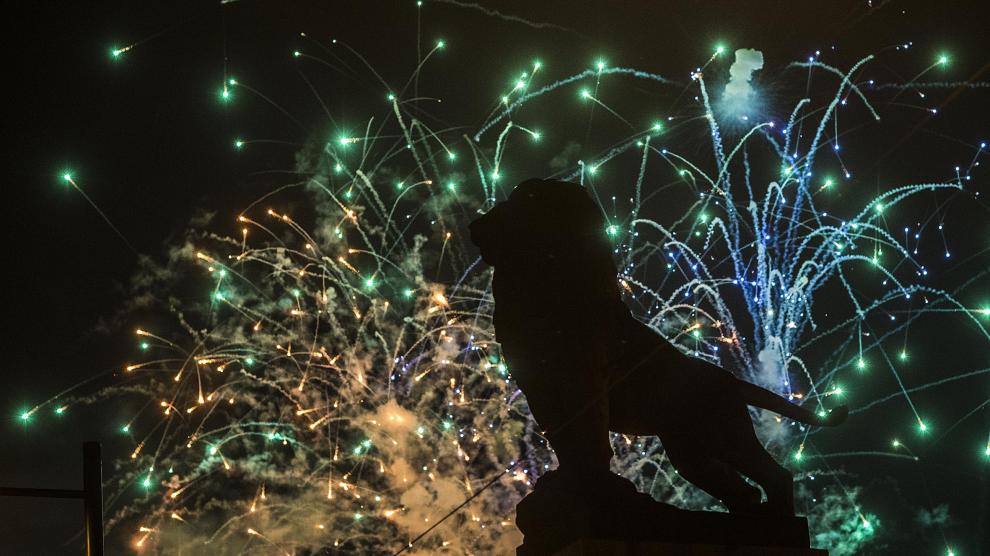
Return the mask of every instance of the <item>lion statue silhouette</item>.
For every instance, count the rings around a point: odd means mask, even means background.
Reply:
[[[612,453],[608,432],[658,436],[671,463],[681,476],[722,502],[732,513],[793,516],[793,475],[767,452],[755,434],[748,406],[760,407],[809,425],[834,426],[845,420],[849,410],[841,405],[822,417],[772,392],[739,379],[724,369],[684,354],[645,324],[635,319],[622,300],[617,271],[601,210],[582,187],[569,182],[531,179],[520,183],[504,201],[470,224],[471,239],[480,249],[483,261],[494,267],[495,333],[511,373],[525,395],[531,411],[557,456],[560,470],[587,476],[608,473]],[[743,477],[761,486],[763,493]]]

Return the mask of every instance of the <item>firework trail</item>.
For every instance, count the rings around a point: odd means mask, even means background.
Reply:
[[[900,390],[872,404],[898,399],[922,434],[928,427],[913,392],[985,374],[985,368],[909,385],[886,355],[885,343],[931,312],[951,311],[976,326],[979,341],[990,342],[985,319],[990,309],[965,307],[955,293],[919,283],[928,272],[907,243],[887,228],[885,215],[913,197],[965,191],[961,174],[949,180],[892,186],[860,206],[844,206],[838,215],[821,209],[831,191],[853,182],[819,175],[820,157],[838,157],[837,108],[855,100],[873,120],[879,116],[859,75],[868,67],[869,57],[843,71],[816,60],[797,65],[832,78],[831,90],[799,100],[782,123],[753,110],[743,131],[726,131],[739,121],[723,122],[702,71],[691,74],[695,99],[670,108],[675,117],[637,124],[603,99],[596,86],[604,78],[675,91],[686,87],[656,74],[605,65],[546,82],[539,61],[526,70],[482,123],[469,131],[433,129],[399,88],[382,87],[387,106],[358,129],[303,149],[297,157],[298,182],[277,185],[232,221],[195,229],[137,283],[135,296],[167,290],[173,326],[135,330],[139,354],[106,389],[63,393],[21,414],[25,422],[46,406],[62,412],[115,395],[141,398],[145,406],[120,426],[135,447],[109,484],[110,526],[135,531],[134,548],[165,553],[427,553],[511,553],[521,539],[513,523],[514,506],[555,459],[532,419],[495,342],[491,319],[490,271],[481,267],[461,232],[468,221],[507,193],[507,161],[523,147],[545,139],[524,108],[569,97],[604,109],[623,129],[599,155],[565,164],[559,175],[579,180],[601,200],[607,187],[627,173],[632,203],[625,212],[602,202],[623,274],[617,277],[637,315],[687,353],[713,361],[752,381],[819,409],[826,398],[845,394],[837,379],[869,366],[889,369]],[[818,545],[840,554],[853,554],[872,539],[878,519],[860,508],[859,491],[827,472],[831,484],[799,483]],[[656,438],[614,435],[614,469],[660,499],[698,509],[719,506],[673,473]],[[829,471],[827,460],[854,456],[905,458],[899,441],[888,450],[821,453],[814,447],[813,429],[760,415],[758,426],[774,451],[796,464]],[[652,184],[664,180],[689,193],[678,217],[662,221],[648,218]],[[697,132],[711,138],[711,156],[694,162],[666,137]],[[908,305],[913,296],[927,301],[894,323],[885,312]],[[860,284],[880,280],[886,288],[871,297]],[[264,143],[265,139],[236,139],[238,151]],[[261,93],[231,79],[222,89]],[[755,106],[765,106],[756,88],[743,91]],[[721,47],[705,66],[718,65]]]
[[[139,253],[126,237],[92,199],[85,192],[78,184],[70,172],[65,172],[62,176],[63,181],[72,186],[72,188],[80,194],[101,218],[135,255],[139,255]]]
[[[906,84],[908,83],[887,83],[877,84],[873,87],[877,90],[892,89],[956,89],[960,88],[979,89],[990,88],[990,82],[983,81],[977,82],[961,82],[921,82]]]
[[[535,29],[554,29],[578,34],[569,28],[554,24],[542,22],[536,22],[517,16],[506,14],[494,9],[488,8],[476,3],[464,2],[456,0],[433,0],[434,2],[446,4],[468,9],[476,10],[481,12],[488,16],[515,23],[519,23]]]

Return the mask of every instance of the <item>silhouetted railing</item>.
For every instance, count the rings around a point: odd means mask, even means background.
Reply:
[[[5,487],[0,487],[0,496],[14,496],[73,499],[82,499],[84,504],[85,539],[87,556],[103,556],[103,523],[102,516],[103,510],[102,487],[101,452],[100,444],[94,441],[83,443],[83,486],[82,490]]]

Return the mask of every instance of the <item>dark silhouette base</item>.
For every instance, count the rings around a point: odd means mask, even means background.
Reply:
[[[675,544],[656,542],[632,542],[582,539],[556,552],[551,556],[829,556],[825,550],[759,546],[732,546],[705,544]]]
[[[601,473],[596,476],[574,475],[558,469],[542,475],[531,493],[517,505],[516,523],[524,535],[524,543],[517,550],[517,556],[587,555],[610,554],[715,556],[725,554],[740,556],[751,554],[782,556],[827,556],[827,552],[809,549],[808,521],[800,517],[746,515],[682,510],[670,505],[654,501],[650,496],[638,492],[630,481],[611,473]]]

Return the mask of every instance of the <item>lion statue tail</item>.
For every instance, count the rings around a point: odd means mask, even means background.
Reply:
[[[739,388],[744,401],[749,405],[765,409],[796,421],[811,425],[832,427],[842,424],[848,416],[848,407],[844,405],[839,405],[823,415],[814,412],[804,407],[792,403],[780,395],[750,383],[739,380]]]

